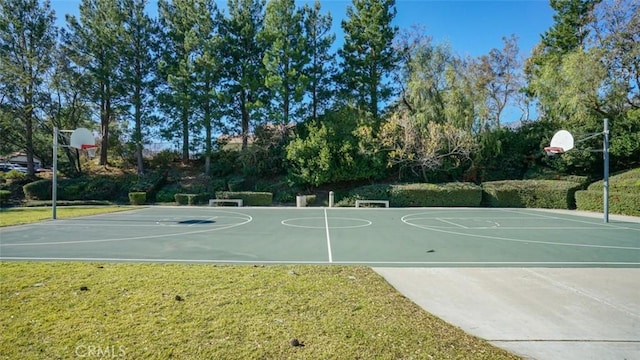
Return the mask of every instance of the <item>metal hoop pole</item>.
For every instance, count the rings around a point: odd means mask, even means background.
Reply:
[[[56,211],[57,189],[57,163],[58,143],[58,139],[59,131],[57,127],[54,127],[53,140],[53,166],[52,189],[52,219],[55,220],[56,218]]]
[[[603,133],[604,137],[603,145],[604,167],[604,192],[603,196],[604,206],[604,222],[607,223],[609,222],[609,127],[608,120],[606,117],[604,120],[604,129]]]

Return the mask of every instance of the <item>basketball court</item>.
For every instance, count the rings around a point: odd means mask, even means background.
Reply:
[[[162,207],[149,207],[131,211],[52,221],[1,229],[0,260],[77,260],[227,263],[270,263],[359,264],[372,266],[427,267],[441,266],[504,267],[640,267],[640,224],[620,221],[605,223],[600,219],[526,209],[404,208],[373,209],[333,208]]]
[[[371,266],[399,291],[429,312],[475,335],[528,359],[640,359],[640,221],[636,218],[615,216],[606,224],[601,217],[583,216],[576,212],[525,209],[430,208],[299,208],[202,207],[149,207],[130,211],[4,228],[0,228],[0,261],[110,261],[242,264],[330,264]]]

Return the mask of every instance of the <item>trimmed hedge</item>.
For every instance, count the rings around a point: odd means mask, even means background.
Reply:
[[[503,181],[487,182],[482,184],[483,194],[483,202],[486,206],[493,207],[545,208],[566,209],[576,209],[574,193],[581,189],[581,184],[569,181],[545,180],[515,180],[513,181]]]
[[[609,189],[610,193],[617,192],[625,192],[640,193],[640,168],[614,174],[609,177]],[[587,188],[588,191],[603,191],[604,183],[602,180],[591,183]]]
[[[273,201],[273,194],[269,192],[238,192],[224,191],[220,191],[215,193],[216,199],[242,199],[245,206],[271,206]]]
[[[632,193],[610,192],[609,195],[609,212],[616,214],[636,216],[640,216],[640,192]],[[587,211],[604,212],[604,195],[603,191],[597,191],[585,190],[583,191],[577,191],[575,194],[577,209]]]
[[[399,207],[480,207],[482,198],[482,188],[472,183],[456,183],[434,184],[421,183],[417,184],[397,185],[392,186],[390,193],[390,206]]]
[[[356,200],[388,200],[393,207],[433,207],[437,206],[466,207],[480,207],[482,196],[482,191],[481,187],[472,183],[455,183],[435,184],[419,183],[417,184],[395,185],[383,184],[363,186],[352,190],[347,197],[340,200],[336,205],[339,206],[354,206]]]
[[[23,186],[23,191],[27,200],[52,200],[52,181],[44,179],[42,180],[38,180],[34,182],[29,183]]]
[[[147,193],[145,192],[130,192],[128,195],[130,203],[133,205],[141,205],[145,203],[146,201],[146,197]]]
[[[640,168],[618,173],[609,177],[609,212],[617,214],[636,216],[640,216]],[[604,182],[600,180],[589,185],[586,191],[579,191],[575,193],[577,209],[587,211],[604,212],[603,198],[604,194]]]
[[[92,200],[127,201],[129,192],[146,192],[148,197],[152,199],[161,186],[165,183],[166,178],[166,174],[160,172],[156,172],[142,176],[135,176],[131,175],[123,176],[110,176],[106,175],[84,176],[73,178],[59,179],[57,196],[58,200]],[[23,187],[23,191],[27,200],[51,200],[52,192],[52,181],[48,179],[43,179],[27,184]]]

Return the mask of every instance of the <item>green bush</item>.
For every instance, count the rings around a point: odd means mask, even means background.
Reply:
[[[289,203],[294,202],[296,197],[296,193],[297,193],[295,189],[282,189],[277,191],[276,190],[274,197],[274,201],[278,203]]]
[[[442,206],[464,206],[475,207],[480,206],[482,195],[482,190],[479,186],[472,183],[452,183],[438,184],[416,183],[418,184],[394,185],[385,184],[369,185],[357,188],[349,192],[348,196],[344,197],[336,203],[336,206],[355,206],[355,200],[389,200],[390,206],[399,207],[419,207]]]
[[[130,203],[133,205],[141,205],[145,203],[146,201],[146,197],[147,193],[145,192],[130,192],[128,195]]]
[[[615,214],[635,216],[640,216],[640,193],[631,193],[609,192],[609,212]],[[578,191],[575,193],[577,209],[580,210],[587,211],[604,212],[604,193],[601,191],[596,191],[586,190],[584,191]]]
[[[166,203],[175,202],[175,195],[182,191],[179,185],[175,184],[171,184],[173,185],[166,186],[159,190],[156,194],[155,198],[156,202]]]
[[[10,180],[21,179],[25,179],[27,176],[28,175],[24,173],[17,170],[10,170],[4,174],[4,178]]]
[[[612,175],[609,179],[609,212],[616,214],[640,216],[640,168]],[[600,180],[589,185],[586,191],[579,191],[575,193],[577,210],[604,212],[604,182]]]
[[[44,179],[42,180],[38,180],[34,182],[29,183],[23,186],[23,191],[27,200],[52,200],[52,181]]]
[[[472,183],[456,183],[434,184],[419,183],[419,184],[396,185],[392,186],[390,193],[390,206],[399,207],[480,207],[482,196],[482,191],[481,187]]]
[[[627,192],[640,193],[640,168],[614,174],[609,177],[609,192]],[[590,184],[587,188],[587,190],[594,191],[602,191],[604,186],[603,179]]]
[[[187,205],[191,206],[201,204],[203,204],[206,199],[208,201],[209,195],[205,193],[198,194],[194,194],[178,193],[174,195],[176,203],[180,205]]]
[[[581,189],[581,184],[569,181],[545,180],[513,180],[511,181],[503,181],[487,182],[482,184],[483,194],[483,203],[490,207],[505,207],[538,208],[575,209],[575,192]]]
[[[273,194],[269,192],[241,192],[221,191],[216,193],[216,199],[242,199],[245,206],[271,206],[273,202]]]
[[[0,205],[6,205],[9,201],[11,196],[11,192],[6,190],[0,190]]]

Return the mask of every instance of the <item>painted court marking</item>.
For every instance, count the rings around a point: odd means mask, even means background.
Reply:
[[[229,218],[242,220],[242,221],[234,223],[217,226],[210,226],[206,229],[172,233],[168,233],[153,235],[148,235],[129,237],[123,237],[100,239],[61,241],[25,243],[0,243],[0,247],[31,246],[63,245],[108,242],[113,242],[135,240],[155,239],[173,236],[181,236],[211,232],[238,227],[250,223],[254,219],[249,215],[236,212],[222,211],[218,211],[221,212],[240,216],[229,216]],[[74,224],[83,227],[95,225],[103,226],[102,223],[86,223]],[[182,225],[170,225],[174,227],[189,228],[195,224],[184,224]],[[152,226],[156,228],[163,226],[157,223],[145,226]],[[45,223],[52,225],[59,225],[59,223]],[[179,217],[183,219],[192,218],[194,217]],[[119,225],[119,227],[125,227],[130,225]],[[72,225],[69,223],[65,223],[64,226]]]
[[[562,243],[549,241],[527,240],[494,236],[471,233],[464,233],[456,231],[447,230],[430,226],[417,224],[413,222],[416,219],[422,219],[414,216],[422,215],[428,213],[417,213],[415,214],[409,214],[402,217],[401,221],[407,225],[427,230],[456,235],[494,240],[533,244],[541,244],[557,246],[582,247],[595,248],[611,249],[634,250],[639,251],[640,247],[613,246],[607,245],[597,245],[573,243]],[[555,219],[565,220],[561,218],[557,218]]]
[[[328,220],[347,220],[347,222],[353,222],[353,225],[331,225],[330,228],[333,229],[344,229],[359,228],[368,226],[372,225],[372,222],[368,220],[355,218],[335,217],[328,218],[326,212],[324,217],[309,217],[286,219],[281,221],[281,225],[298,228],[315,229],[322,229],[329,228]],[[309,220],[315,223],[317,222],[318,224],[323,223],[320,225],[305,225],[304,223]]]

